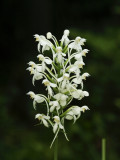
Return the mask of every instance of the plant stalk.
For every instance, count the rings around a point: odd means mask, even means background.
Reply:
[[[54,150],[54,160],[58,160],[58,136],[55,141]]]
[[[104,137],[102,140],[102,160],[106,160],[106,139]]]

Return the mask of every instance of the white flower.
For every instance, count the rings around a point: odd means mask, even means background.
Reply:
[[[83,106],[82,108],[81,106],[81,111],[85,112],[85,110],[90,110],[87,106]]]
[[[31,60],[28,64],[33,68],[35,68],[36,64],[32,61]]]
[[[86,52],[87,54],[89,50],[87,49],[85,49],[79,52],[73,56],[77,61],[83,61],[83,57],[81,56],[86,56]]]
[[[37,33],[36,35],[35,33],[34,38],[37,39],[35,40],[39,42],[40,41],[40,37]]]
[[[55,109],[56,107],[57,112],[60,108],[60,106],[58,102],[56,101],[50,101],[49,105],[51,106],[50,111],[51,112],[53,112]]]
[[[63,94],[66,94],[67,95],[68,93],[72,93],[71,92],[76,90],[77,86],[77,84],[73,83],[69,83],[71,82],[67,83],[66,84],[66,85],[64,89],[61,89],[60,87],[59,91]],[[67,94],[66,93],[67,91]],[[69,97],[67,97],[67,98],[68,98]]]
[[[45,57],[41,54],[40,54],[36,57],[39,58],[39,61],[42,61],[42,65],[43,71],[45,71],[46,65],[47,64],[52,64],[52,60],[48,57]]]
[[[33,85],[34,85],[35,80],[39,80],[43,78],[43,75],[36,70],[35,69],[32,81]]]
[[[48,93],[50,96],[53,96],[53,92],[51,88],[52,86],[53,88],[57,87],[57,85],[53,83],[52,83],[46,79],[45,79],[41,82],[47,87]]]
[[[81,84],[81,85],[83,89],[83,81],[81,80],[85,80],[87,79],[85,78],[90,76],[89,73],[85,73],[80,76],[80,75],[76,76],[76,78],[73,78],[72,81],[73,82],[77,84]]]
[[[66,86],[67,89],[70,90],[76,90],[77,86],[77,84],[73,83],[68,83]]]
[[[74,115],[72,111],[71,111],[67,112],[67,114],[65,115],[65,119],[70,120],[72,120],[74,117]]]
[[[52,64],[52,60],[48,57],[45,57],[41,54],[40,54],[36,57],[40,59],[38,60],[41,61],[47,64]]]
[[[82,68],[84,67],[82,66],[86,64],[82,61],[76,61],[72,66],[71,64],[71,68],[70,66],[69,72],[74,72],[76,75],[76,77],[79,77],[81,67]]]
[[[61,82],[63,80],[68,80],[69,78],[69,74],[67,73],[65,73],[62,77],[58,78],[58,82]]]
[[[42,75],[43,67],[41,66],[39,66],[35,64],[34,63],[33,67],[29,67],[26,69],[30,71],[30,74],[34,75],[33,76],[32,80],[33,86],[35,81],[35,80],[39,80],[43,78],[43,73]]]
[[[31,71],[30,72],[31,75],[34,74],[35,70],[33,67],[29,67],[25,70]]]
[[[80,45],[84,45],[84,42],[86,42],[86,39],[82,38],[81,37],[80,44]]]
[[[39,72],[44,72],[44,71],[41,65],[40,64],[36,64],[32,61],[31,60],[28,64],[33,68],[37,70]]]
[[[57,62],[61,64],[64,62],[64,57],[67,55],[64,53],[62,53],[62,48],[60,46],[56,48],[56,52]]]
[[[78,90],[71,92],[71,95],[76,99],[81,100],[83,97],[88,96],[89,96],[89,93],[87,91],[83,91],[79,89]]]
[[[38,95],[31,91],[30,90],[27,94],[28,96],[29,94],[32,100],[33,98],[33,106],[35,110],[36,108],[36,103],[40,103],[44,102],[44,98]]]
[[[58,99],[58,103],[59,102],[61,106],[65,106],[67,102],[66,101],[68,97],[67,95],[61,93],[57,93],[59,94],[54,95],[54,97],[57,101]]]
[[[77,51],[82,51],[82,49],[81,45],[84,45],[84,42],[86,42],[86,39],[79,37],[75,37],[77,38],[73,41],[75,42],[70,43],[68,46],[68,48],[75,49]]]
[[[64,42],[65,46],[68,45],[68,44],[70,41],[68,38],[70,32],[68,31],[70,30],[65,30],[61,40],[62,45]]]
[[[63,125],[61,124],[60,120],[61,119],[57,116],[52,117],[54,118],[55,125],[54,123],[53,127],[53,131],[55,134],[57,130],[60,129],[64,129]]]
[[[82,74],[82,76],[81,76],[83,80],[85,80],[87,79],[85,78],[90,76],[90,74],[86,72],[87,73]]]
[[[35,69],[39,72],[41,72],[41,66],[40,65],[35,63],[32,61],[31,61],[27,64],[30,66],[34,69]]]
[[[90,51],[87,49],[85,49],[81,51],[81,55],[84,56],[86,56],[86,52],[87,53]]]
[[[40,46],[42,46],[42,52],[44,52],[45,50],[49,50],[49,49],[53,47],[51,46],[53,46],[51,42],[45,38],[46,37],[41,35],[40,37],[37,33],[36,35],[35,33],[34,38],[36,38],[36,41],[40,42],[38,44],[38,50],[40,53]]]
[[[81,116],[81,111],[84,112],[86,111],[84,110],[88,110],[90,109],[86,106],[78,107],[80,106],[73,106],[69,109],[67,110],[70,110],[66,113],[65,118],[65,119],[70,120],[72,120],[73,118],[74,122],[75,123],[77,119]]]
[[[78,106],[72,106],[70,110],[70,112],[69,110],[65,116],[65,119],[70,120],[74,119],[72,120],[74,120],[74,124],[79,117],[80,117],[81,113],[81,108]]]
[[[80,51],[80,54],[78,51],[78,53],[74,55],[74,58],[78,61],[83,61],[82,55]]]
[[[81,75],[83,76],[78,75],[80,76],[76,76],[76,78],[73,78],[72,81],[73,82],[77,84],[81,84],[83,90],[83,81],[81,80],[85,80],[87,79],[85,78],[90,76],[89,73],[85,73],[83,74]]]
[[[49,116],[45,116],[44,114],[36,114],[35,119],[37,119],[43,123],[45,125],[43,126],[49,127],[47,120],[51,119],[50,118]]]
[[[79,68],[83,68],[83,64],[84,65],[86,64],[82,61],[76,61],[74,64],[75,66]]]
[[[79,76],[77,77],[72,79],[72,83],[73,82],[77,84],[81,84],[82,83],[82,79],[81,76]]]
[[[69,84],[69,74],[67,73],[66,72],[63,76],[57,79],[59,83],[60,82],[62,81],[62,83],[60,87],[62,88],[60,89],[64,89],[66,86],[68,82]]]

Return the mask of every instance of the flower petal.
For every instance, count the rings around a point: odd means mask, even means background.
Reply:
[[[47,127],[49,127],[48,122],[44,119],[42,119],[43,124]]]
[[[45,62],[48,64],[52,64],[52,60],[50,59],[45,59]]]
[[[54,88],[55,87],[57,87],[57,85],[53,83],[50,83],[50,86]]]
[[[53,127],[53,131],[55,134],[58,128],[58,124],[56,122]]]

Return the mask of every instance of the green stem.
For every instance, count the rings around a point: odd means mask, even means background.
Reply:
[[[103,138],[102,141],[102,160],[106,160],[106,139]]]
[[[58,136],[55,141],[54,150],[54,160],[58,160]]]

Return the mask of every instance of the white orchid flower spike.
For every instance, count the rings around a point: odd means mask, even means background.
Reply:
[[[46,36],[35,34],[34,37],[38,43],[37,46],[38,53],[37,58],[38,62],[29,61],[28,65],[29,65],[27,69],[32,76],[32,82],[34,86],[36,81],[40,80],[40,83],[44,85],[44,88],[39,87],[39,83],[36,83],[38,89],[42,92],[43,88],[45,90],[44,94],[40,93],[36,95],[32,90],[27,93],[33,100],[33,106],[37,113],[37,109],[41,110],[44,106],[46,110],[46,114],[40,112],[35,115],[35,119],[37,119],[41,122],[38,124],[42,124],[46,127],[51,127],[54,133],[54,137],[50,147],[52,146],[60,131],[64,133],[66,139],[68,140],[67,135],[65,129],[65,123],[67,120],[71,121],[71,120],[75,123],[80,116],[87,110],[90,109],[86,106],[80,107],[76,105],[70,105],[73,99],[80,103],[82,98],[90,96],[88,92],[84,90],[84,83],[85,79],[91,75],[87,72],[83,73],[83,68],[85,65],[84,59],[89,50],[83,48],[86,41],[87,40],[78,36],[73,40],[70,40],[69,37],[70,32],[67,28],[64,32],[59,42],[54,35],[50,32],[47,33]]]

